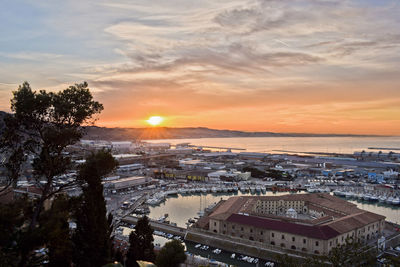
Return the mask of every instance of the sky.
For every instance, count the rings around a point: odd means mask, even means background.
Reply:
[[[95,124],[108,127],[146,127],[146,121],[151,115],[164,116],[163,126],[176,127],[199,127],[252,131],[400,135],[400,4],[398,0],[306,0],[229,0],[115,0],[111,1],[97,0],[0,0],[0,110],[9,111],[12,91],[27,80],[33,89],[55,91],[64,89],[73,84],[87,81],[94,96],[105,108]]]

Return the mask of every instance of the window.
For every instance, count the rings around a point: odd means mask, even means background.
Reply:
[[[282,237],[283,241],[285,238],[285,236],[283,234]]]
[[[319,242],[317,240],[315,243],[316,246],[319,246]]]
[[[295,237],[292,237],[292,241],[294,242],[295,241]]]
[[[263,242],[263,239],[259,239],[259,242]]]
[[[271,236],[272,237],[274,237],[274,233],[272,231]]]
[[[263,231],[262,232],[261,230],[260,235],[263,235]]]
[[[250,229],[250,233],[254,232],[252,231],[254,230]]]
[[[214,222],[214,226],[216,226],[216,222]]]
[[[225,227],[223,228],[226,228],[226,224],[222,225]]]
[[[223,231],[223,234],[226,234],[226,231]]]
[[[318,250],[315,250],[314,253],[316,254],[320,254]]]
[[[275,242],[273,241],[270,242],[271,245],[275,245]]]
[[[291,249],[296,250],[296,247],[293,245],[292,244]]]
[[[235,229],[235,227],[236,226],[232,225],[232,229]]]
[[[303,239],[303,244],[306,244],[306,239]]]
[[[330,241],[329,245],[332,246],[332,241]]]
[[[245,230],[243,229],[245,228],[241,227],[241,231]]]

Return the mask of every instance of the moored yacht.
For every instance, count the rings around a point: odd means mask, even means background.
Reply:
[[[393,202],[394,198],[391,196],[387,198],[386,201],[387,204],[393,204]]]
[[[393,199],[392,204],[395,205],[400,205],[400,198],[398,197],[397,197]]]
[[[375,195],[371,195],[369,200],[372,202],[374,202],[378,201],[379,198]]]
[[[378,200],[381,204],[382,203],[386,202],[386,196],[383,196],[383,195],[379,197]]]

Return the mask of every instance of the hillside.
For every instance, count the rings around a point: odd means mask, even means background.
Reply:
[[[165,127],[143,128],[110,128],[93,126],[86,127],[86,134],[83,139],[106,140],[130,140],[137,139],[141,140],[162,139],[177,139],[200,138],[218,138],[241,137],[347,137],[351,136],[358,137],[365,137],[368,135],[349,135],[327,134],[317,134],[295,133],[255,132],[239,131],[229,130],[219,130],[202,127],[195,127],[175,128]],[[0,133],[4,126],[3,119],[7,113],[0,110]]]
[[[138,139],[142,140],[161,139],[178,139],[201,138],[218,138],[241,137],[338,137],[361,136],[366,136],[364,135],[348,135],[326,134],[316,134],[294,133],[284,133],[262,132],[248,132],[244,131],[222,130],[211,129],[202,127],[171,128],[167,127],[149,128],[109,128],[92,126],[86,128],[87,132],[85,139],[110,140],[125,140]]]

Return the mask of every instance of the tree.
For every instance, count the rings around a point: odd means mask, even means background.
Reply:
[[[344,266],[342,267],[351,266],[373,266],[376,262],[376,252],[367,246],[366,246],[361,242],[352,238],[347,238],[345,243],[332,249],[329,253],[327,259],[330,262],[335,266]]]
[[[40,231],[45,240],[46,246],[48,249],[48,259],[49,263],[48,266],[61,267],[71,267],[73,250],[73,243],[70,235],[69,220],[72,209],[71,204],[74,200],[64,195],[58,195],[55,200],[54,200],[50,209],[42,214],[39,221]]]
[[[80,166],[78,176],[78,180],[83,192],[80,204],[76,212],[76,220],[77,228],[74,236],[75,250],[75,257],[74,261],[77,266],[102,266],[112,260],[112,216],[110,213],[107,217],[106,205],[103,193],[102,177],[116,168],[117,162],[108,151],[102,150],[88,157],[85,163]]]
[[[0,203],[0,266],[15,266],[18,264],[20,257],[21,244],[23,240],[23,226],[26,221],[29,211],[29,204],[26,197],[23,197],[11,203],[4,205]]]
[[[5,124],[6,139],[2,140],[1,148],[9,155],[6,167],[8,171],[8,186],[15,185],[19,175],[21,165],[26,155],[33,158],[32,166],[35,184],[41,191],[41,195],[35,203],[27,225],[27,230],[23,237],[25,245],[21,249],[19,266],[26,266],[33,249],[38,243],[37,228],[40,215],[43,210],[44,202],[67,187],[73,185],[74,181],[56,188],[54,182],[57,177],[67,171],[72,165],[70,158],[64,153],[66,147],[79,141],[83,134],[82,124],[89,123],[94,115],[101,112],[103,106],[94,100],[89,90],[87,83],[77,84],[57,93],[42,91],[36,92],[31,90],[29,83],[25,82],[13,94],[11,101],[11,109],[14,113]],[[14,137],[16,142],[12,143]]]
[[[172,240],[172,241],[167,242],[162,248],[157,256],[156,263],[157,267],[178,267],[180,263],[184,263],[186,259],[186,255],[184,250],[184,246],[180,242],[176,240]]]
[[[24,155],[23,142],[23,138],[18,130],[19,124],[15,117],[10,114],[6,114],[4,117],[4,123],[5,125],[4,130],[1,134],[0,139],[0,152],[6,159],[0,163],[4,168],[6,173],[6,180],[3,187],[0,189],[0,193],[6,193],[10,187],[15,188],[19,177],[20,176],[21,168],[27,157]]]
[[[147,261],[154,262],[155,258],[154,247],[153,240],[154,242],[153,234],[153,230],[150,226],[147,216],[142,217],[144,218],[139,219],[134,229],[129,236],[129,240],[130,246],[127,255],[127,267],[137,266],[136,261],[139,260],[143,260]]]

